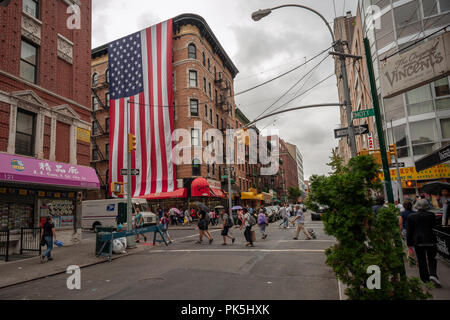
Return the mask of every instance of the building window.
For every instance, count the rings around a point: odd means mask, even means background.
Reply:
[[[97,147],[94,146],[92,150],[92,160],[95,161],[99,160],[99,155]]]
[[[97,120],[94,120],[92,123],[92,135],[95,136],[99,134],[99,128]]]
[[[211,99],[212,92],[211,87],[211,83],[208,84],[208,90],[209,96]]]
[[[189,73],[189,86],[192,87],[197,87],[197,71],[193,70],[190,70]]]
[[[421,87],[411,90],[406,93],[408,114],[410,116],[421,114],[433,111],[433,105],[431,92],[429,83]]]
[[[35,115],[36,114],[21,110],[17,111],[16,129],[16,133],[15,150],[16,154],[26,155],[30,156],[34,156],[35,127]]]
[[[221,128],[223,131],[224,127],[224,122],[222,117],[221,119]]]
[[[408,144],[409,146],[408,137],[406,131],[406,125],[402,125],[395,127],[392,129],[388,129],[388,137],[389,144],[395,143],[397,148],[398,157],[400,158],[409,156],[409,151]],[[394,137],[394,142],[393,140]]]
[[[434,82],[434,90],[436,98],[435,102],[437,111],[438,110],[449,109],[450,107],[450,92],[449,81],[447,77],[445,77]]]
[[[108,107],[109,107],[110,95],[109,91],[108,93],[107,91],[105,94],[105,106]]]
[[[208,120],[208,106],[206,105],[204,106],[205,110],[205,119]]]
[[[39,19],[39,1],[37,0],[23,0],[23,11],[37,19]]]
[[[440,8],[441,12],[443,12],[450,11],[450,4],[448,0],[439,0],[440,4]]]
[[[394,14],[396,26],[398,30],[401,30],[401,28],[411,24],[415,22],[419,21],[420,13],[419,6],[419,2],[418,0],[414,0],[404,5],[394,8]]]
[[[450,139],[450,118],[445,118],[447,119],[442,119],[440,120],[442,136],[442,139]]]
[[[206,66],[206,61],[205,54],[206,53],[202,52],[202,60],[203,66]]]
[[[204,89],[205,94],[207,91],[207,82],[205,76],[203,79]]]
[[[215,163],[213,163],[212,166],[212,174],[215,175]]]
[[[109,83],[109,69],[106,69],[105,73],[105,77],[106,83]]]
[[[216,124],[218,130],[219,128],[219,117],[217,113],[216,115]]]
[[[200,140],[199,133],[199,129],[191,129],[191,146],[200,146]]]
[[[105,119],[105,127],[106,133],[109,133],[110,119],[109,117]]]
[[[98,100],[96,96],[93,96],[92,98],[92,102],[93,110],[95,111],[99,110],[99,104]]]
[[[214,66],[214,76],[217,81],[217,75],[216,66]]]
[[[21,49],[20,72],[20,77],[30,82],[35,83],[37,82],[37,76],[38,54],[38,47],[23,40],[22,39],[21,45]]]
[[[215,101],[216,105],[218,102],[217,95],[218,97],[217,90],[215,90],[215,91]]]
[[[98,74],[99,73],[95,72],[94,73],[92,76],[92,85],[93,87],[97,86],[99,78],[98,80]]]
[[[188,58],[192,59],[196,59],[196,46],[193,44],[189,44],[188,47]]]
[[[105,154],[106,152],[105,156],[106,160],[109,160],[109,144],[108,142],[105,146]]]
[[[210,119],[209,120],[211,125],[213,125],[213,112],[211,108],[210,111],[209,115]]]
[[[192,166],[192,175],[195,176],[199,176],[201,175],[201,171],[200,160],[196,159],[193,159]]]
[[[210,60],[208,57],[208,71],[210,71]]]
[[[437,132],[436,123],[434,119],[428,120],[410,123],[411,139],[413,147],[413,155],[424,155],[429,153],[433,151],[437,146]]]
[[[199,115],[198,104],[198,100],[194,99],[191,99],[190,102],[190,115],[193,116],[197,116]]]
[[[437,1],[439,0],[424,0],[422,1],[423,5],[423,9],[424,17],[428,17],[437,14]]]

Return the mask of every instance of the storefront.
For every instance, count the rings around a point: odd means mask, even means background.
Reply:
[[[21,228],[39,228],[48,215],[52,216],[59,239],[68,245],[81,241],[81,228],[77,228],[81,219],[81,192],[90,189],[98,189],[100,185],[94,169],[87,167],[30,158],[8,154],[0,153],[0,230],[10,230],[11,234],[18,234]]]

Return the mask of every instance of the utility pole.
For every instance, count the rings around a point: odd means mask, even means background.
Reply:
[[[130,131],[129,121],[130,105],[129,97],[127,100],[127,108],[126,112],[127,116],[127,170],[127,230],[129,233],[132,229],[132,202],[131,200],[132,196],[131,173],[131,156],[132,148],[130,136],[131,132]],[[136,238],[133,236],[129,236],[127,239],[127,247],[132,248],[136,246]]]
[[[364,37],[364,44],[369,78],[372,98],[375,115],[375,118],[380,150],[384,175],[384,182],[387,194],[388,202],[394,203],[393,191],[391,181],[389,166],[387,157],[385,141],[382,126],[382,122],[375,79],[374,74],[371,51],[370,50],[370,44],[368,39]]]
[[[231,176],[230,178],[231,172],[231,165],[229,164],[227,164],[227,172],[228,190],[228,198],[229,212],[229,216],[232,220],[233,219],[232,214],[232,207],[231,190]]]
[[[348,139],[350,147],[351,153],[352,158],[356,156],[357,152],[356,151],[356,143],[353,123],[352,114],[352,105],[351,101],[346,68],[346,58],[351,56],[345,54],[343,43],[341,40],[337,40],[335,44],[334,43],[334,48],[336,52],[339,57],[340,62],[341,74],[343,86],[344,96],[344,102],[346,109],[346,114],[348,126]]]

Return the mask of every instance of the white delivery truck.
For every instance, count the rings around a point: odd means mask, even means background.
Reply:
[[[127,211],[127,200],[122,198],[118,198],[114,199],[94,200],[87,200],[82,202],[82,228],[95,230],[98,227],[112,227],[117,228],[117,223],[126,223]],[[135,208],[139,208],[144,218],[144,226],[155,225],[159,222],[158,221],[156,214],[152,213],[145,199],[132,199],[132,207],[133,221],[136,213]]]

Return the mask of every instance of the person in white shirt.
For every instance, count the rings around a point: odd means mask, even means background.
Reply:
[[[307,240],[311,240],[311,236],[307,230],[304,226],[304,222],[305,222],[304,218],[304,214],[303,210],[300,209],[300,206],[297,205],[296,208],[296,213],[295,211],[296,216],[295,219],[293,219],[292,223],[296,222],[297,224],[296,234],[294,238],[292,239],[297,240],[298,240],[298,237],[301,230],[306,236],[307,238]]]

